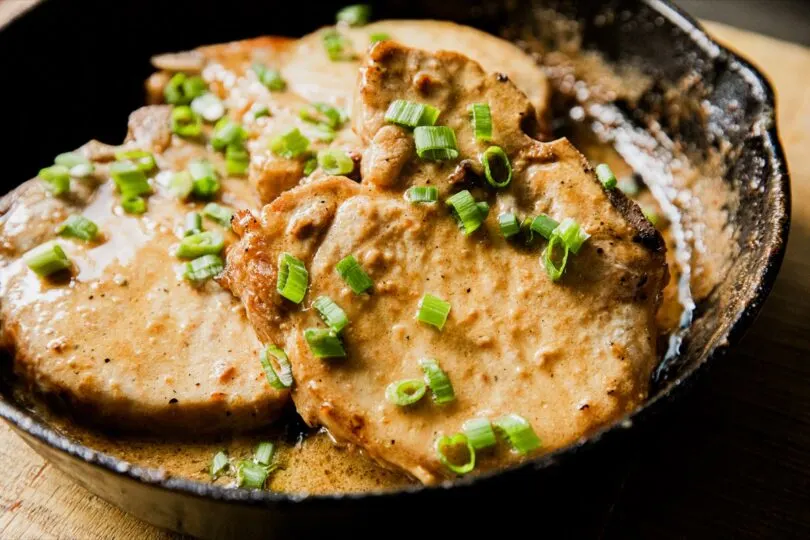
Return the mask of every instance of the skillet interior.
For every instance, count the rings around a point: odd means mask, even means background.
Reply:
[[[726,178],[741,198],[734,221],[741,254],[728,278],[696,310],[696,319],[685,336],[682,352],[660,371],[649,404],[635,414],[632,422],[649,418],[662,407],[652,406],[676,395],[676,389],[712,358],[723,355],[753,321],[777,273],[787,237],[789,197],[786,167],[776,135],[771,91],[757,71],[711,42],[693,23],[667,4],[652,0],[628,0],[611,2],[510,2],[508,10],[493,3],[423,3],[390,2],[376,11],[379,16],[452,18],[497,32],[507,30],[515,37],[527,29],[545,39],[553,36],[535,18],[537,8],[550,8],[582,21],[583,46],[601,51],[614,66],[632,65],[658,82],[635,103],[612,103],[625,120],[616,129],[642,132],[654,120],[696,160],[728,143]],[[262,34],[298,35],[331,21],[337,2],[297,16],[294,4],[281,8],[248,2],[231,3],[227,12],[213,2],[158,2],[109,3],[53,1],[38,7],[0,33],[0,51],[27,49],[25,55],[0,54],[0,68],[25,84],[3,85],[4,102],[17,104],[10,111],[9,125],[52,126],[54,110],[59,113],[58,129],[37,130],[35,144],[23,136],[3,143],[9,154],[17,156],[6,170],[4,190],[33,175],[35,167],[66,148],[75,147],[92,137],[113,141],[122,139],[127,113],[142,103],[141,82],[151,71],[147,60],[152,53]],[[613,451],[630,440],[618,426],[583,443],[505,473],[460,482],[452,490],[413,488],[406,494],[314,497],[294,506],[295,496],[229,490],[179,479],[166,479],[152,471],[130,466],[69,442],[16,405],[8,392],[0,403],[0,413],[23,431],[28,442],[102,496],[157,524],[207,536],[249,527],[257,534],[271,524],[276,533],[313,511],[325,520],[350,520],[360,512],[385,511],[388,499],[399,498],[398,504],[443,505],[451,491],[453,504],[493,503],[492,494],[514,493],[531,471],[541,472],[544,489],[585,477],[623,452]],[[694,72],[700,82],[680,97],[684,111],[697,109],[688,105],[707,102],[710,115],[671,115],[664,105],[666,92]],[[69,19],[85,7],[87,15],[66,28],[54,22]],[[53,93],[52,80],[84,82],[64,85],[61,92]],[[576,460],[577,476],[571,469],[552,465]],[[600,457],[594,458],[589,451],[600,438]],[[608,12],[617,15],[608,25],[600,17]],[[259,512],[269,505],[277,512]],[[78,458],[78,463],[54,447]],[[169,487],[170,493],[149,486]],[[188,26],[190,16],[200,24]]]

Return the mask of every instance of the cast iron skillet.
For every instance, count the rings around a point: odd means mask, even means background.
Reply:
[[[432,533],[444,529],[454,533],[479,532],[492,523],[506,534],[533,526],[540,534],[558,528],[572,535],[595,533],[615,491],[617,474],[644,444],[634,426],[665,420],[659,413],[713,361],[724,356],[752,324],[777,275],[786,244],[789,225],[789,180],[775,125],[773,93],[764,77],[746,62],[713,42],[693,19],[661,0],[458,2],[397,1],[378,6],[376,17],[444,18],[467,23],[498,33],[511,26],[533,29],[542,40],[536,7],[550,8],[582,21],[584,47],[599,50],[614,65],[631,64],[659,81],[631,111],[627,103],[611,104],[627,121],[620,129],[641,130],[654,119],[696,159],[725,141],[732,146],[726,179],[740,194],[740,209],[732,221],[737,228],[741,254],[724,282],[697,310],[679,354],[659,370],[647,405],[586,440],[512,469],[433,488],[415,487],[396,493],[307,497],[232,489],[166,476],[157,471],[133,466],[70,441],[16,402],[7,387],[0,392],[0,413],[37,452],[99,496],[153,524],[203,537],[298,536],[311,532],[372,531],[379,535]],[[330,22],[339,3],[135,0],[127,1],[51,0],[32,9],[0,32],[0,71],[6,78],[0,92],[6,118],[2,144],[5,156],[2,192],[30,177],[56,154],[95,138],[112,143],[123,139],[128,113],[142,104],[142,81],[151,73],[150,54],[265,34],[300,35]],[[702,83],[678,99],[710,105],[708,114],[674,121],[661,113],[664,92],[685,74],[695,73]],[[598,16],[608,9],[617,15],[607,22]]]

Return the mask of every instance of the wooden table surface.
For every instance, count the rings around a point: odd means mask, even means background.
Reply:
[[[714,368],[690,397],[667,420],[668,424],[650,435],[649,448],[626,473],[626,478],[608,517],[603,536],[610,538],[789,538],[810,538],[810,278],[810,85],[806,83],[810,67],[810,49],[713,23],[708,24],[715,36],[753,61],[766,72],[777,89],[781,138],[786,148],[793,185],[793,224],[787,254],[778,282],[760,318],[740,348]],[[0,423],[0,538],[70,538],[93,539],[124,538],[164,539],[177,537],[128,516],[67,479],[26,446],[4,423]],[[29,0],[0,0],[0,24]]]

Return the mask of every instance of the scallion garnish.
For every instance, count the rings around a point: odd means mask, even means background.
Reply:
[[[499,215],[498,219],[501,232],[504,238],[509,238],[520,233],[520,223],[514,213],[506,212]]]
[[[387,122],[410,128],[414,128],[420,126],[433,126],[438,118],[440,110],[432,106],[426,104],[397,99],[390,104],[385,114],[384,118]]]
[[[183,236],[186,237],[195,234],[201,233],[203,230],[202,223],[202,219],[201,215],[197,212],[190,212],[186,214],[184,231],[183,232]]]
[[[332,329],[309,328],[304,331],[304,337],[313,355],[317,358],[325,358],[346,357],[346,352],[339,336]]]
[[[217,122],[214,128],[211,140],[211,144],[215,150],[221,151],[230,145],[241,145],[247,135],[242,125],[225,116]]]
[[[558,235],[564,243],[573,254],[577,254],[584,243],[590,236],[576,221],[571,218],[566,218],[558,225],[552,233],[552,235]]]
[[[431,294],[427,293],[420,299],[416,316],[417,320],[432,325],[442,331],[451,309],[451,304]]]
[[[66,167],[69,171],[69,175],[74,178],[83,178],[93,173],[95,169],[92,163],[82,155],[76,152],[60,153],[55,159],[55,164]]]
[[[489,213],[490,208],[488,203],[485,201],[480,201],[475,203],[479,211],[482,220],[485,220]]]
[[[308,176],[314,172],[318,166],[318,162],[316,157],[312,157],[307,159],[304,165],[303,175]]]
[[[337,12],[336,18],[338,22],[342,22],[354,27],[366,25],[370,19],[371,7],[365,4],[348,5]]]
[[[295,303],[300,303],[305,296],[308,285],[308,280],[309,274],[303,262],[299,259],[286,252],[279,255],[278,264],[277,291],[280,295]]]
[[[230,465],[227,454],[223,451],[218,451],[214,456],[210,468],[210,476],[214,479],[218,478],[221,474],[226,473]]]
[[[56,196],[62,195],[70,191],[70,173],[67,167],[60,165],[55,165],[41,169],[37,176],[46,183],[48,191],[52,194]]]
[[[476,139],[480,141],[492,141],[492,119],[489,105],[486,103],[477,103],[469,105],[469,110],[471,117],[472,124]]]
[[[353,60],[357,57],[353,52],[351,43],[347,38],[340,34],[337,30],[332,29],[325,32],[322,37],[325,50],[330,60],[335,61],[348,61]]]
[[[654,227],[658,225],[659,217],[656,211],[648,207],[642,207],[642,212],[644,216]]]
[[[274,345],[269,345],[261,351],[260,360],[268,382],[272,388],[279,390],[283,390],[291,387],[294,381],[291,364],[285,352],[280,348]]]
[[[503,149],[497,146],[491,146],[481,154],[480,159],[484,169],[485,176],[487,183],[494,187],[499,189],[507,187],[510,183],[512,178],[512,168],[510,160]]]
[[[266,117],[271,115],[269,108],[266,104],[254,103],[246,114],[244,118],[248,120],[255,120],[261,117]]]
[[[151,188],[148,182],[146,175],[142,169],[135,164],[129,161],[121,161],[112,164],[109,169],[112,178],[116,186],[123,197],[134,197],[144,195],[151,192]]]
[[[167,103],[174,105],[187,105],[195,98],[200,96],[207,92],[207,86],[204,80],[198,76],[192,76],[190,77],[183,73],[176,73],[170,80],[164,90],[164,97]]]
[[[553,232],[559,225],[559,223],[545,214],[540,214],[531,221],[530,227],[532,231],[536,232],[546,239],[550,239]]]
[[[121,161],[129,161],[135,164],[135,166],[147,174],[157,167],[157,165],[153,154],[147,151],[135,149],[136,150],[120,150],[115,153],[116,160]]]
[[[337,149],[325,149],[318,152],[318,164],[324,172],[330,175],[346,175],[350,173],[354,170],[354,162],[344,151]]]
[[[194,160],[188,164],[188,170],[192,178],[192,193],[197,197],[203,199],[210,199],[219,191],[220,187],[216,171],[210,162],[203,160]]]
[[[382,33],[374,33],[369,36],[369,40],[371,45],[375,44],[382,41],[390,40],[392,38],[389,34],[380,32]]]
[[[204,216],[215,221],[222,226],[227,228],[231,228],[231,220],[234,212],[229,208],[215,203],[208,203],[204,208],[202,212],[203,216]]]
[[[87,241],[92,241],[96,239],[98,232],[98,227],[94,222],[79,214],[73,214],[57,227],[56,233],[63,236],[76,238]]]
[[[303,120],[311,123],[327,125],[331,128],[336,129],[340,127],[347,119],[346,114],[341,110],[326,103],[320,102],[316,102],[303,107],[299,112],[299,117]]]
[[[64,252],[62,248],[57,242],[51,241],[40,245],[30,250],[23,255],[23,260],[28,267],[38,275],[42,277],[48,276],[59,271],[67,269],[71,267],[71,261]]]
[[[202,118],[194,112],[189,106],[176,106],[172,111],[171,122],[171,128],[172,132],[182,137],[190,137],[188,138],[198,137],[202,131]]]
[[[286,87],[286,83],[279,70],[270,68],[258,63],[254,63],[252,68],[260,82],[268,89],[272,91],[283,91]]]
[[[451,127],[444,126],[419,126],[414,129],[415,143],[417,154],[421,159],[438,161],[456,159],[459,154],[455,134]]]
[[[233,144],[227,146],[226,153],[226,170],[229,175],[239,176],[243,175],[248,171],[250,164],[250,154],[244,146],[243,144]]]
[[[237,467],[237,481],[238,487],[257,489],[262,489],[269,475],[268,469],[260,464],[246,460],[242,460]]]
[[[272,462],[275,450],[273,443],[269,442],[260,442],[255,450],[254,460],[257,464],[269,467]]]
[[[486,449],[495,446],[497,442],[496,435],[489,420],[485,418],[475,418],[465,422],[462,427],[463,432],[467,437],[471,445],[476,451]]]
[[[172,195],[182,200],[186,199],[192,194],[194,186],[194,180],[189,172],[183,170],[182,172],[174,173],[169,180],[167,186],[168,189]]]
[[[479,228],[483,223],[486,217],[468,190],[463,190],[448,198],[445,202],[450,208],[460,227],[463,231],[465,235],[471,234]]]
[[[514,450],[523,455],[535,450],[541,446],[541,441],[527,420],[516,414],[509,414],[499,418],[494,421],[496,428],[503,433]]]
[[[542,256],[546,272],[553,281],[558,281],[562,276],[566,268],[569,255],[569,249],[568,245],[564,243],[562,239],[559,235],[553,234],[550,238],[548,244],[543,252]],[[562,255],[558,263],[555,262],[555,248],[562,248]]]
[[[411,186],[405,193],[405,199],[411,203],[432,203],[438,201],[438,188],[431,186]]]
[[[356,294],[361,294],[373,286],[373,282],[370,277],[360,265],[353,255],[348,255],[336,265],[336,271],[352,290]]]
[[[224,262],[219,255],[209,254],[193,260],[185,264],[183,277],[194,284],[199,285],[219,274],[224,268]]]
[[[420,360],[419,363],[423,371],[426,383],[431,389],[433,401],[437,404],[444,404],[449,403],[455,400],[455,393],[451,382],[445,371],[441,369],[437,361],[434,359],[425,358]]]
[[[617,180],[614,174],[611,169],[608,165],[603,163],[596,167],[596,174],[599,180],[603,185],[606,189],[611,190],[615,188],[617,184]]]
[[[435,449],[439,459],[445,466],[453,472],[459,475],[463,475],[472,471],[475,467],[476,458],[475,451],[466,435],[460,433],[450,436],[443,436],[436,440]]]
[[[327,325],[338,334],[345,328],[349,321],[344,311],[332,299],[327,296],[320,296],[313,302],[313,306]]]
[[[190,105],[191,110],[208,122],[215,122],[221,119],[225,113],[225,106],[221,100],[215,95],[211,93],[207,93],[193,99]]]
[[[187,236],[182,239],[175,253],[177,257],[189,259],[195,259],[204,255],[213,254],[219,254],[222,250],[224,246],[224,238],[221,233],[214,231],[206,231]]]
[[[332,128],[327,125],[323,124],[319,124],[312,126],[310,131],[316,141],[329,143],[333,141],[337,136],[337,132]]]
[[[419,401],[425,395],[427,387],[423,381],[418,379],[407,379],[394,382],[388,385],[385,392],[386,399],[391,403],[398,406],[403,407],[411,405]]]
[[[310,141],[302,134],[298,128],[293,128],[285,133],[276,137],[271,141],[270,148],[276,155],[288,159],[293,159],[303,154],[308,150]]]
[[[144,197],[135,195],[131,195],[127,196],[123,196],[121,200],[121,207],[126,213],[133,214],[142,214],[146,212],[147,208],[146,200]]]

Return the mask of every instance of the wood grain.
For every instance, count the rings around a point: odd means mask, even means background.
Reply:
[[[810,87],[804,81],[810,70],[810,49],[716,24],[708,24],[713,34],[763,68],[776,87],[782,140],[786,147],[793,185],[793,226],[786,259],[778,283],[759,320],[739,351],[714,368],[693,397],[652,438],[635,467],[630,470],[604,529],[606,538],[646,537],[663,538],[708,537],[797,538],[810,536],[810,344],[810,212]],[[76,485],[46,463],[2,423],[0,433],[0,538],[130,538],[167,539],[178,537],[156,529],[125,514]],[[29,0],[0,0],[0,23],[23,8]]]

